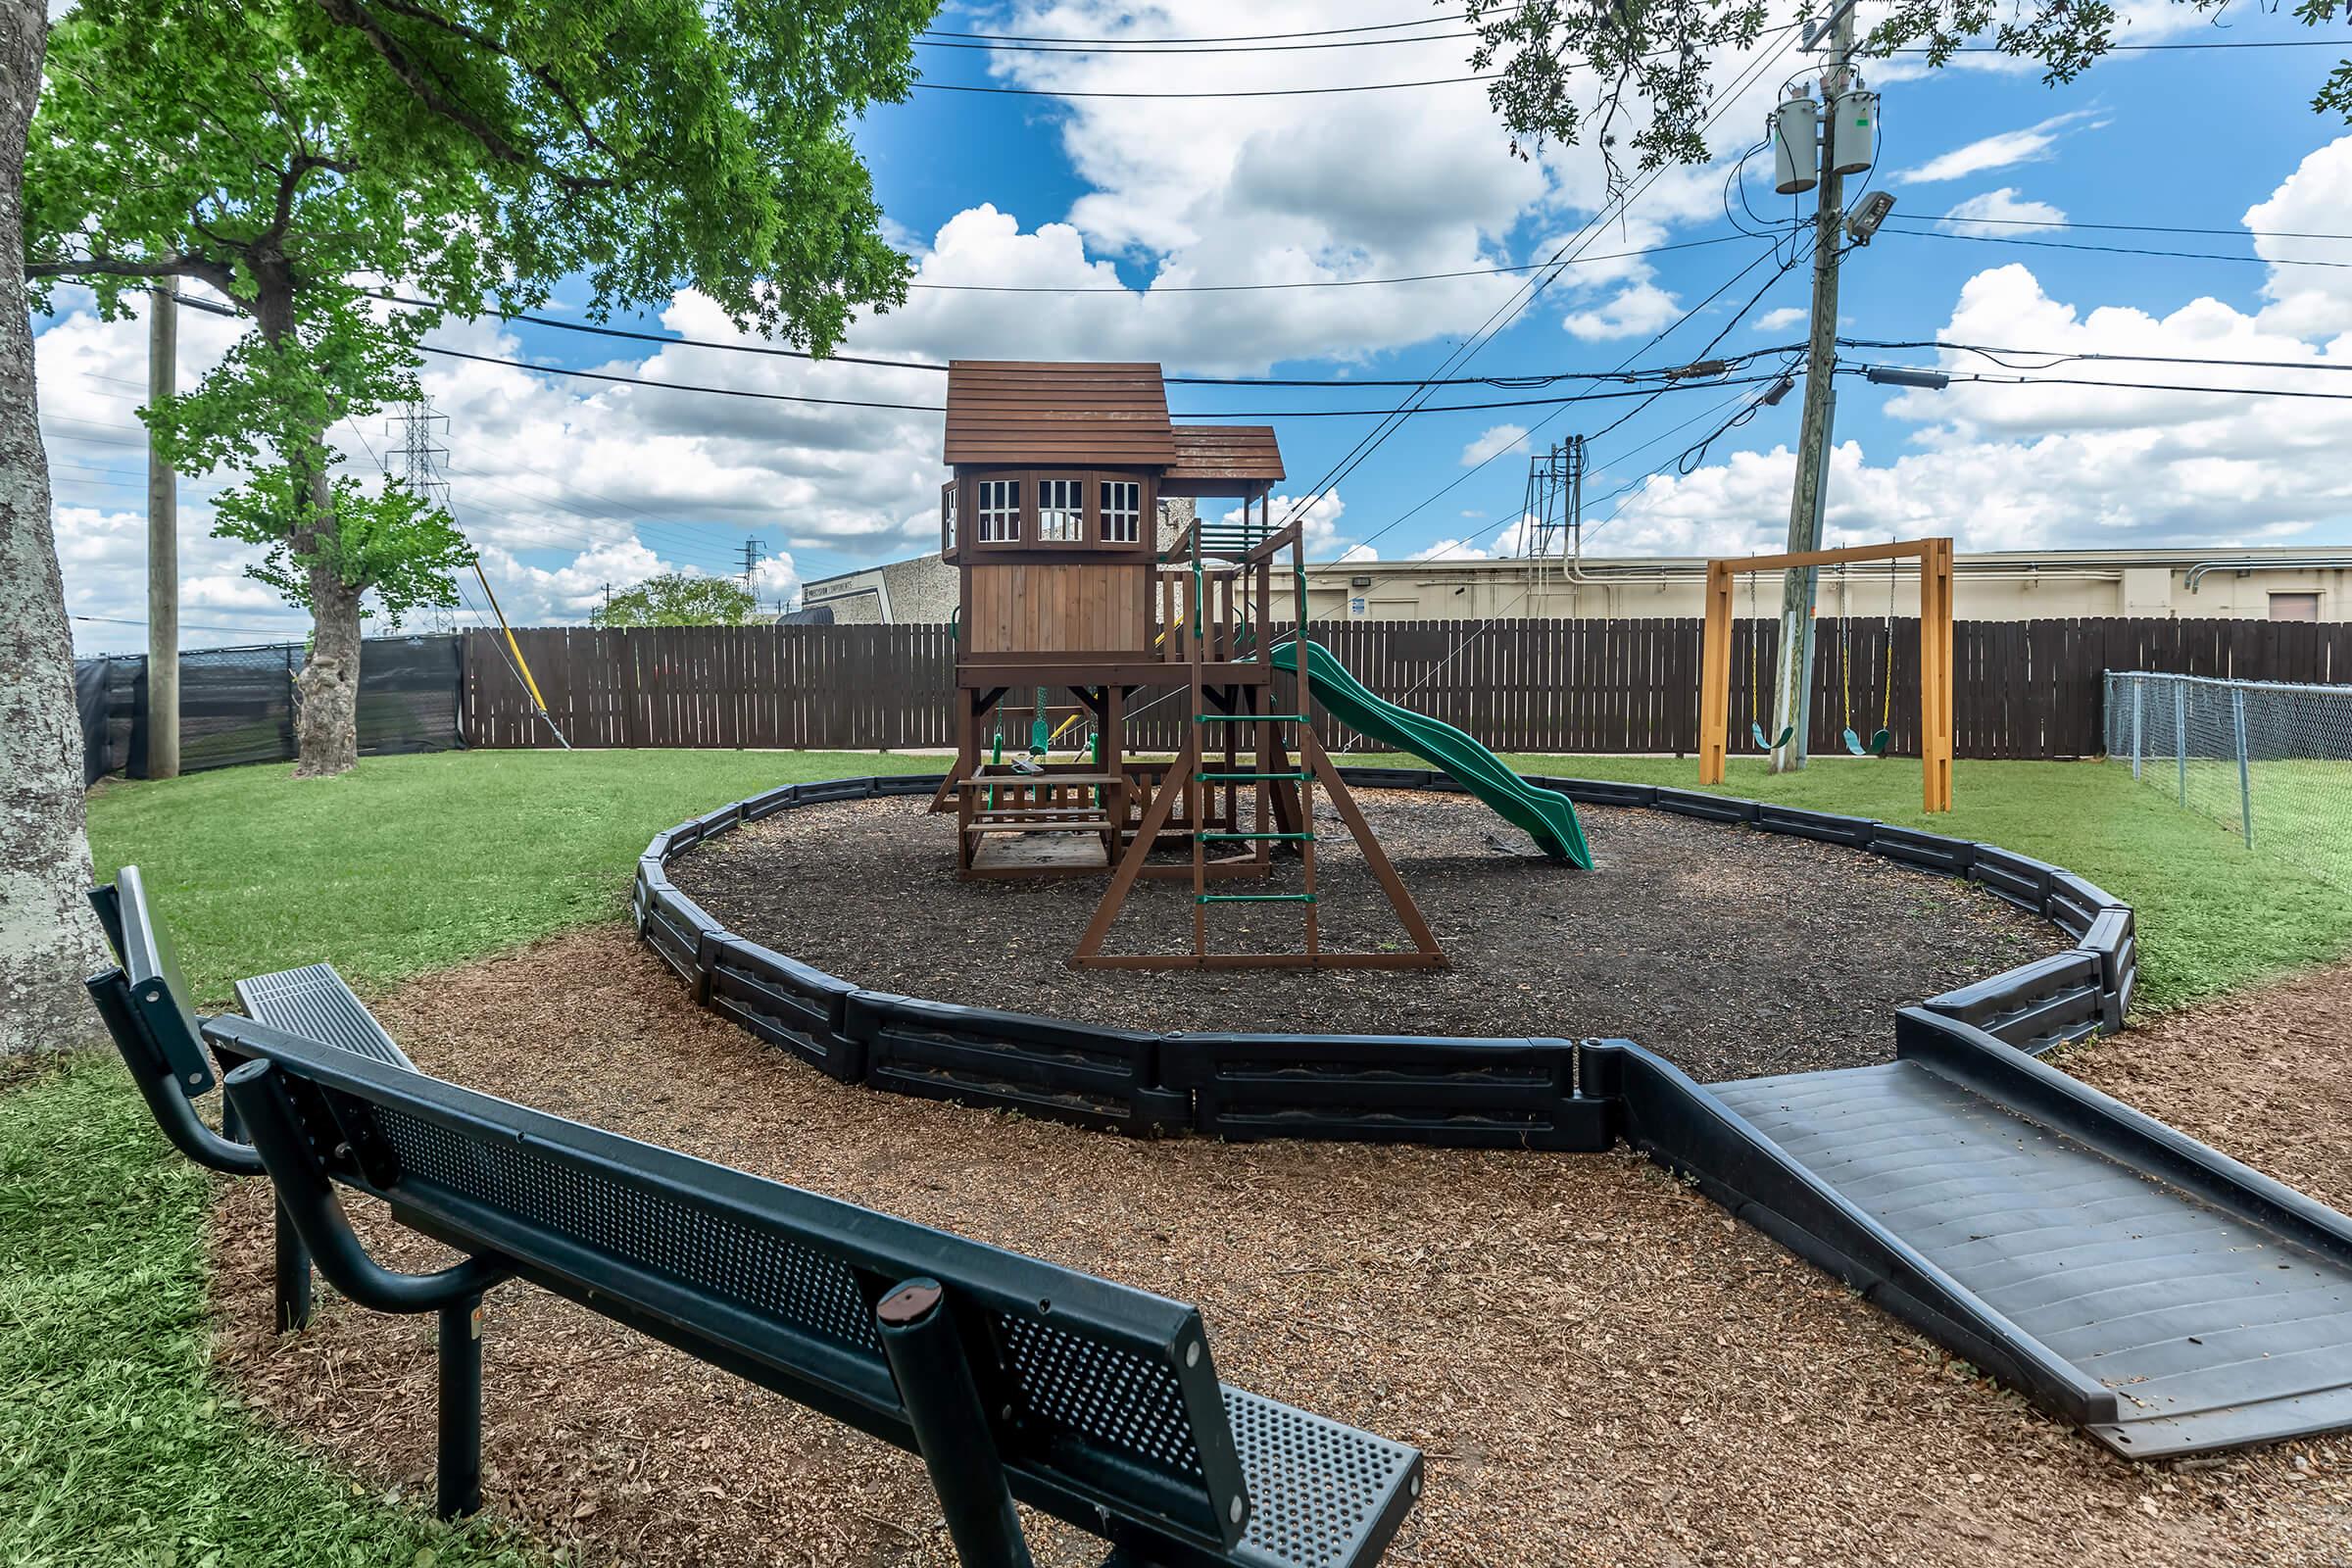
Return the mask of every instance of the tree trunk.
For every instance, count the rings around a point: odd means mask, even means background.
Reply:
[[[39,92],[47,24],[44,0],[0,0],[0,1055],[63,1048],[93,1037],[96,1021],[78,981],[101,961],[102,940],[84,898],[92,875],[82,794],[80,734],[74,697],[72,645],[52,526],[49,481],[38,426],[33,351],[23,273],[23,169],[28,124]]]
[[[313,564],[306,569],[314,620],[312,647],[296,682],[296,778],[339,776],[357,764],[356,706],[362,655],[360,590],[346,584],[339,571],[329,564]],[[290,524],[291,541],[297,555],[308,555],[333,540],[337,527],[330,477],[323,461],[323,431],[318,431],[304,451],[287,451],[280,456],[297,470],[311,514]],[[257,269],[256,321],[260,332],[272,346],[285,342],[293,333],[294,304],[292,275],[280,261]]]
[[[361,593],[345,584],[332,566],[315,565],[309,570],[314,621],[313,645],[297,681],[298,709],[296,777],[335,776],[351,769],[357,760],[356,706],[362,652]]]

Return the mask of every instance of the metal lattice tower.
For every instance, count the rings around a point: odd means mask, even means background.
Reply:
[[[449,417],[435,413],[428,399],[404,404],[399,414],[385,420],[385,431],[400,438],[399,452],[386,451],[385,472],[396,473],[407,487],[454,517],[450,484],[440,466],[450,455],[447,447],[437,444],[434,436],[449,429]],[[435,607],[428,611],[428,630],[443,635],[454,630],[454,615],[445,608]]]
[[[1531,458],[1519,554],[1536,564],[1564,559],[1569,539],[1581,524],[1582,487],[1587,465],[1585,436],[1572,435]]]

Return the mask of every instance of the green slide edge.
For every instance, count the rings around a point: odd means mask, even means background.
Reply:
[[[1312,694],[1331,715],[1363,735],[1433,763],[1512,823],[1528,832],[1546,855],[1592,870],[1593,859],[1573,803],[1565,795],[1530,784],[1502,763],[1493,752],[1455,726],[1389,702],[1359,683],[1330,650],[1308,641]],[[1272,651],[1273,667],[1297,674],[1297,643],[1283,643]]]

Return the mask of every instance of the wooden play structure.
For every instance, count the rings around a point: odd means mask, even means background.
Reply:
[[[1173,425],[1158,365],[956,361],[950,366],[944,457],[956,475],[941,491],[942,554],[958,572],[956,763],[932,804],[957,815],[957,873],[974,879],[1108,874],[1108,887],[1071,956],[1073,964],[1111,967],[1429,967],[1446,959],[1314,733],[1309,672],[1294,655],[1272,656],[1277,593],[1305,620],[1299,527],[1273,524],[1268,496],[1285,471],[1271,427]],[[1324,944],[1317,917],[1318,793],[1356,842],[1413,948],[1408,952],[1334,952]],[[1104,941],[1137,881],[1189,881],[1194,899],[1190,952],[1105,954]],[[1297,906],[1303,942],[1279,952],[1214,950],[1210,933],[1220,910],[1253,904]],[[1182,751],[1169,762],[1129,760],[1121,735],[1141,692],[1159,689],[1151,702],[1185,702],[1191,719]],[[1238,514],[1159,538],[1160,498],[1238,499]],[[1086,752],[1057,761],[1051,748],[1069,730],[1092,731]],[[1264,885],[1296,865],[1298,887]],[[1288,675],[1290,695],[1277,703],[1276,676]]]
[[[1820,551],[1713,560],[1708,563],[1702,653],[1699,783],[1720,785],[1725,778],[1731,695],[1734,585],[1736,577],[1750,573],[1906,559],[1918,559],[1923,802],[1926,812],[1951,810],[1954,703],[1952,609],[1953,540],[1945,537]]]

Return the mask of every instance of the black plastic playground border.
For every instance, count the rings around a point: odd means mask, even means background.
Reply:
[[[638,931],[705,1005],[840,1081],[1137,1135],[1196,1134],[1237,1140],[1298,1138],[1591,1152],[1608,1149],[1616,1133],[1611,1088],[1592,1080],[1613,1041],[1135,1031],[869,991],[728,931],[667,881],[670,858],[746,823],[822,802],[933,794],[943,774],[848,778],[784,786],[704,814],[654,838],[637,864],[631,909]],[[2002,848],[1872,820],[1650,785],[1530,775],[1528,781],[1582,803],[1659,810],[1862,850],[1929,873],[1965,878],[2058,926],[2075,947],[1925,1001],[1923,1009],[1974,1027],[2032,1056],[2124,1024],[2137,978],[2132,907],[2073,873]],[[1348,766],[1341,775],[1359,787],[1459,792],[1462,786],[1438,769]]]

